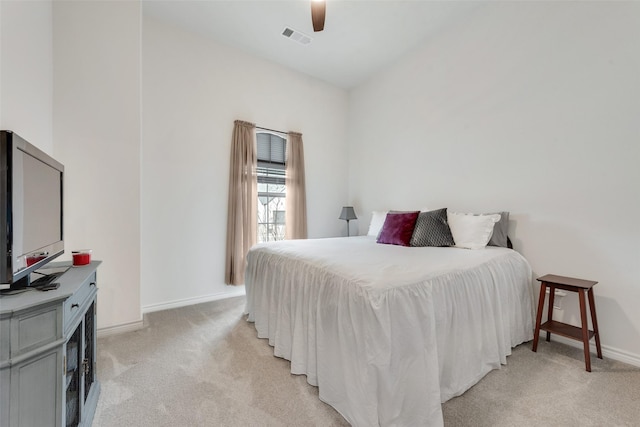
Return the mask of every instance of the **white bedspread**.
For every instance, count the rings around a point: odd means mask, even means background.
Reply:
[[[246,284],[248,320],[254,322],[259,338],[268,338],[275,355],[291,361],[291,373],[307,375],[308,383],[319,386],[319,398],[334,407],[354,426],[439,426],[443,424],[441,403],[464,392],[490,371],[505,363],[512,347],[533,338],[531,270],[526,260],[514,250],[494,247],[478,250],[451,248],[413,248],[376,244],[374,237],[358,237],[286,241],[257,245],[249,251]]]

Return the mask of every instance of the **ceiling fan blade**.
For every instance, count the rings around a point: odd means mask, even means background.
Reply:
[[[325,16],[326,10],[326,2],[323,0],[317,1],[319,0],[311,0],[311,10],[312,20],[314,32],[318,32],[324,29]]]

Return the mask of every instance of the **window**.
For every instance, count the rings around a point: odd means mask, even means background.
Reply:
[[[258,243],[285,239],[285,199],[286,195],[285,176],[285,165],[286,139],[274,133],[257,132],[256,136],[257,148],[257,180],[258,184],[257,225],[257,239]]]

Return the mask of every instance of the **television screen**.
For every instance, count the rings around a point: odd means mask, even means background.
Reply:
[[[0,213],[0,219],[3,225],[0,229],[0,239],[3,243],[3,252],[0,258],[0,288],[20,288],[30,285],[30,273],[43,266],[64,252],[63,231],[63,182],[64,166],[50,156],[29,143],[11,131],[0,131]]]
[[[60,171],[27,153],[18,149],[13,160],[13,244],[13,255],[14,275],[21,269],[31,265],[44,258],[48,251],[48,247],[62,239],[62,227],[60,215],[61,209],[61,175]]]

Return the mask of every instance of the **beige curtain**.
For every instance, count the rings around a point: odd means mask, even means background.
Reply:
[[[307,239],[307,219],[306,200],[305,179],[304,158],[302,134],[289,131],[286,146],[286,202],[285,239]]]
[[[248,250],[256,243],[257,229],[257,185],[256,170],[257,162],[255,132],[255,124],[236,120],[234,126],[232,141],[228,204],[227,233],[225,283],[233,285],[239,285],[244,283],[245,260]]]

